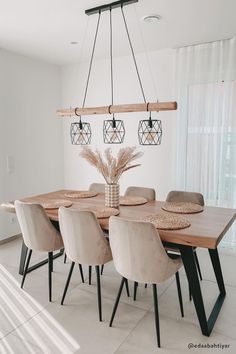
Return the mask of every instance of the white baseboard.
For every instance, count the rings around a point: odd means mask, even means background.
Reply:
[[[13,236],[6,238],[2,240],[0,240],[0,245],[13,241],[19,238],[22,238],[22,234],[21,233],[19,234],[13,235]]]

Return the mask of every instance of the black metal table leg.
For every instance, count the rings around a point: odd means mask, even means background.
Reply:
[[[217,282],[220,293],[216,301],[208,320],[208,327],[210,332],[211,332],[213,328],[222,306],[226,295],[226,292],[223,277],[219,258],[218,251],[217,249],[208,249],[209,252],[212,264]]]
[[[22,244],[22,245],[20,261],[19,270],[19,274],[22,275],[24,274],[24,269],[27,255],[28,249],[26,245],[24,244],[24,240]],[[27,273],[28,273],[48,263],[48,259],[46,259],[32,266],[27,269]],[[55,259],[59,257],[64,254],[64,248],[57,253],[53,255],[53,259]]]
[[[208,249],[212,264],[217,282],[219,288],[220,294],[225,295],[226,295],[226,292],[223,277],[220,262],[219,258],[218,251],[217,249]]]
[[[209,250],[218,285],[220,290],[220,293],[212,310],[208,320],[207,319],[203,301],[199,278],[197,273],[197,269],[192,247],[183,245],[178,245],[181,253],[182,258],[192,295],[196,311],[201,329],[203,335],[210,336],[212,330],[219,313],[225,297],[224,281],[223,280],[217,249],[213,250]]]
[[[24,273],[24,269],[27,255],[28,249],[23,240],[22,241],[21,255],[20,259],[19,272],[20,275],[23,275]]]
[[[19,274],[22,275],[24,274],[24,270],[27,254],[28,249],[24,242],[24,240],[22,240],[22,246],[20,260],[19,270]],[[27,273],[28,273],[48,263],[48,258],[32,266],[27,269]],[[61,249],[59,252],[53,255],[53,259],[55,259],[59,257],[64,254],[64,249]],[[58,231],[59,229],[59,223],[56,221],[51,221],[55,228],[57,228]]]

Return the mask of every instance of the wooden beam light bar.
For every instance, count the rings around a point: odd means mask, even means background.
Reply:
[[[104,114],[123,113],[140,112],[155,111],[169,111],[177,109],[177,102],[155,102],[153,103],[146,103],[130,104],[116,105],[97,107],[77,108],[61,109],[57,110],[57,116],[62,117],[80,115],[82,116],[87,115],[97,115]],[[76,109],[76,114],[74,113]]]

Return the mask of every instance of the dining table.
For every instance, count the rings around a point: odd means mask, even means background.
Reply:
[[[202,334],[209,337],[220,312],[226,295],[226,291],[220,261],[218,250],[218,245],[234,222],[236,217],[236,210],[227,208],[205,206],[202,212],[189,214],[185,214],[184,218],[188,220],[190,226],[185,228],[176,230],[158,229],[160,237],[164,245],[168,245],[178,249],[181,255],[192,296],[197,316]],[[219,291],[212,309],[208,318],[207,317],[200,283],[194,256],[194,248],[197,247],[208,249],[210,259],[214,272]],[[61,190],[48,193],[19,199],[22,201],[41,204],[53,201],[70,201],[72,205],[69,207],[80,209],[105,207],[105,194],[99,193],[93,197],[83,198],[69,198],[68,194],[76,192],[72,190]],[[119,205],[119,217],[127,219],[140,221],[151,215],[170,215],[170,213],[162,209],[165,202],[156,200],[154,201],[148,201],[144,204],[138,205]],[[53,225],[59,229],[58,214],[58,208],[45,209],[47,214]],[[23,274],[26,256],[27,256],[27,249],[23,241],[20,262],[19,273]],[[1,209],[15,214],[14,201],[12,201],[1,204]],[[109,217],[104,218],[98,218],[98,222],[103,230],[109,231]],[[60,256],[64,250],[60,250],[56,257]],[[46,263],[46,260],[35,266],[36,267]]]

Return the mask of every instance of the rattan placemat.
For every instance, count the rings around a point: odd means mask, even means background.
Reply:
[[[162,207],[162,209],[169,212],[185,214],[189,214],[202,212],[204,208],[200,205],[198,204],[186,202],[166,202]]]
[[[183,229],[188,227],[191,225],[188,220],[185,219],[181,217],[173,215],[167,215],[159,214],[153,215],[154,214],[146,216],[141,220],[146,221],[153,223],[154,225],[157,229],[168,230],[174,230]]]
[[[82,190],[80,191],[76,191],[65,193],[64,196],[68,198],[72,198],[76,199],[81,198],[89,198],[97,196],[98,193],[93,191],[84,191],[86,190],[82,191]]]
[[[89,207],[81,208],[79,209],[85,211],[90,211],[94,212],[97,218],[109,218],[111,216],[115,216],[119,214],[119,210],[115,208],[94,206],[93,207]]]
[[[47,202],[36,202],[41,205],[42,205],[44,209],[57,209],[62,206],[67,207],[68,207],[72,205],[72,202],[71,201],[58,199],[59,200],[51,200]]]
[[[137,205],[141,205],[147,203],[147,199],[142,197],[136,197],[122,196],[124,197],[120,197],[120,205],[133,206]]]

